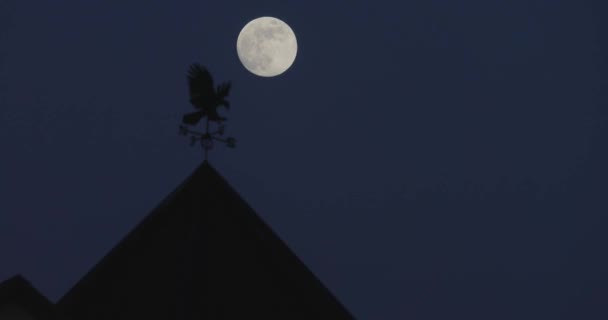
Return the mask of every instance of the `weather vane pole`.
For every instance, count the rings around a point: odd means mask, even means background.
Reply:
[[[236,144],[235,138],[231,137],[223,138],[226,118],[219,115],[217,109],[222,106],[229,110],[230,105],[227,99],[231,86],[230,82],[223,83],[214,88],[212,77],[207,69],[197,64],[192,64],[189,70],[188,75],[190,98],[191,103],[197,111],[183,115],[182,123],[179,127],[179,134],[190,137],[190,145],[193,146],[199,141],[204,151],[205,160],[208,160],[208,152],[213,148],[215,140],[222,143],[231,148],[234,148]],[[201,132],[193,130],[188,127],[197,125],[201,119],[206,117],[205,127],[205,131]],[[216,129],[212,132],[210,123],[216,123]]]

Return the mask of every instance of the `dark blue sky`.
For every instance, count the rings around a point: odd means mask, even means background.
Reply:
[[[190,111],[185,74],[192,61],[207,65],[218,81],[233,80],[228,132],[239,139],[236,150],[216,149],[209,160],[358,319],[606,319],[608,315],[608,232],[608,185],[608,88],[606,4],[599,0],[559,0],[259,1],[149,1],[143,2],[2,0],[0,8],[0,281],[20,272],[53,301],[57,299],[202,162],[202,153],[176,132],[182,114]],[[298,57],[290,70],[277,78],[259,78],[245,71],[235,51],[236,36],[247,21],[260,16],[276,16],[289,24],[298,38]]]

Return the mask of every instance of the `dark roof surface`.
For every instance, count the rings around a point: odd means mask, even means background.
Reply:
[[[60,319],[55,310],[54,306],[46,297],[41,294],[24,278],[20,274],[0,283],[0,309],[7,305],[16,305],[22,308],[29,313],[36,319],[45,320],[55,320]]]
[[[336,320],[353,319],[349,313],[308,269],[210,165],[206,161],[174,191],[113,249],[58,302],[58,307],[74,319],[98,320],[147,319],[328,319]]]

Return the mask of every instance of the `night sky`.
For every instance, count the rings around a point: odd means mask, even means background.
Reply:
[[[210,154],[210,162],[358,319],[608,319],[608,109],[608,42],[607,5],[601,0],[220,1],[46,1],[0,0],[0,281],[20,272],[54,302],[203,161],[202,151],[177,134],[182,114],[193,110],[188,101],[186,72],[193,61],[206,65],[218,81],[233,81],[227,133],[238,138],[237,149],[217,148]],[[261,16],[275,16],[289,24],[298,38],[298,55],[290,70],[275,78],[258,78],[240,64],[235,48],[238,32],[248,21]]]

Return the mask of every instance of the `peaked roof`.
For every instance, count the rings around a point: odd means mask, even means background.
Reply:
[[[113,249],[58,302],[58,307],[74,319],[100,320],[143,319],[330,319],[334,320],[354,319],[349,313],[278,237],[211,166],[206,161],[174,191]]]
[[[41,294],[24,278],[20,274],[13,277],[0,283],[0,314],[2,314],[2,310],[7,306],[18,306],[36,319],[45,320],[55,320],[60,319],[55,310],[54,306],[46,297]]]

